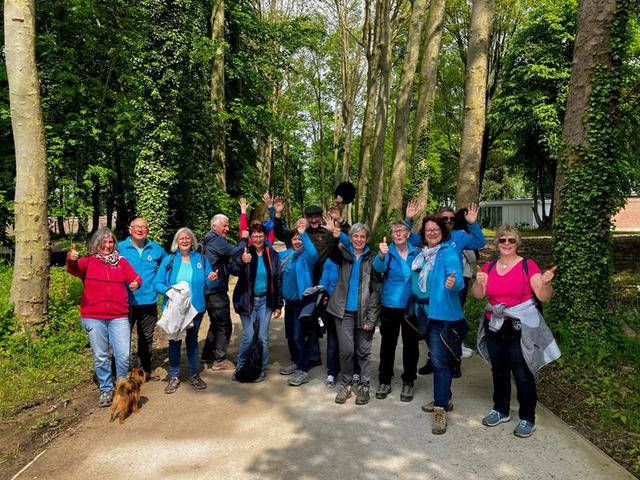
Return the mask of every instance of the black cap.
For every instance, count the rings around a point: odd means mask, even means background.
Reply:
[[[317,214],[321,215],[323,214],[323,210],[320,206],[316,205],[311,205],[307,207],[306,207],[304,211],[304,215],[307,216],[315,215]]]
[[[355,199],[356,193],[356,187],[350,182],[341,182],[336,188],[334,193],[334,197],[341,196],[343,200],[342,203],[345,204],[349,204]]]

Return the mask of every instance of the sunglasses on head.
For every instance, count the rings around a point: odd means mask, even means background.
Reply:
[[[498,240],[498,242],[501,244],[508,243],[512,244],[516,244],[517,242],[518,241],[514,238],[508,237],[503,237]]]

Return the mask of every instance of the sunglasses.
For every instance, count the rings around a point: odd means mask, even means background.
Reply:
[[[514,238],[501,237],[498,241],[501,244],[507,243],[512,244],[516,244],[517,242],[518,241]]]
[[[451,223],[452,221],[453,223],[454,217],[444,216],[442,217],[443,221]]]

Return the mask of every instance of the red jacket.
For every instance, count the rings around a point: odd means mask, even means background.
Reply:
[[[84,287],[80,302],[80,313],[82,318],[113,319],[128,316],[128,295],[127,284],[131,283],[136,280],[141,284],[142,280],[125,258],[121,257],[117,266],[107,265],[101,260],[93,256],[84,257],[74,261],[67,256],[66,265],[67,271],[73,275],[83,279]]]

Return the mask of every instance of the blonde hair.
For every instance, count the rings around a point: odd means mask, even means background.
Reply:
[[[191,240],[191,250],[197,250],[198,244],[197,239],[195,235],[191,229],[186,227],[183,227],[178,230],[174,236],[171,246],[171,252],[175,253],[178,249],[178,238],[182,233],[186,233],[190,236]]]
[[[499,243],[499,239],[504,236],[510,236],[515,237],[516,241],[516,246],[519,248],[522,242],[521,237],[519,231],[515,226],[509,225],[502,225],[497,229],[494,241],[496,247]]]

